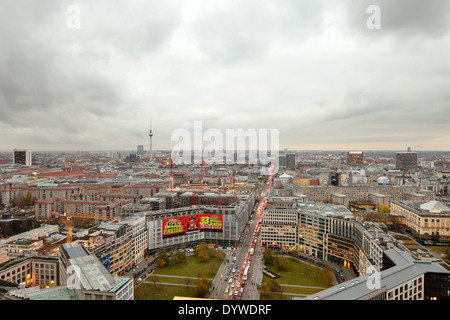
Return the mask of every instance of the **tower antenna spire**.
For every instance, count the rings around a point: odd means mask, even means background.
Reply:
[[[150,141],[149,158],[149,162],[152,162],[153,161],[152,144],[152,139],[153,135],[152,130],[152,120],[150,115],[150,128],[149,133]]]

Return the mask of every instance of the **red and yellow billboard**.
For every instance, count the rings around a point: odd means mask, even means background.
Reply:
[[[163,237],[175,236],[184,234],[200,232],[201,231],[223,231],[223,216],[220,214],[200,214],[194,215],[167,219],[163,219],[162,226],[163,231],[162,234]]]

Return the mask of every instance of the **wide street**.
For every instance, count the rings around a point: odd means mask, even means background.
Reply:
[[[259,293],[258,288],[261,283],[263,266],[262,259],[262,252],[260,246],[260,224],[267,195],[270,190],[270,184],[262,184],[257,188],[258,198],[258,202],[254,209],[241,241],[236,250],[229,251],[212,284],[213,289],[208,297],[218,299],[230,299],[259,300]]]

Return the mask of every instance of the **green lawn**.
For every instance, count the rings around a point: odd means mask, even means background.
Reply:
[[[164,285],[156,284],[156,287],[152,284],[143,283],[135,289],[135,300],[172,300],[176,296],[191,297],[195,297],[195,287],[178,286]]]
[[[426,248],[434,253],[446,262],[449,263],[450,263],[450,257],[447,257],[446,253],[447,247],[443,246],[427,246]]]
[[[205,262],[201,262],[194,256],[187,256],[185,262],[181,264],[171,264],[171,265],[156,269],[153,274],[159,274],[181,276],[194,277],[198,277],[205,276],[208,278],[212,278],[216,275],[217,271],[222,263],[219,259],[211,257],[209,261]]]
[[[180,277],[192,277],[199,278],[203,276],[210,278],[214,278],[222,262],[218,258],[211,257],[209,261],[201,262],[194,256],[188,256],[183,264],[172,264],[161,268],[157,268],[149,277],[143,280],[147,282],[152,282],[153,279],[158,278],[157,283],[142,283],[135,288],[135,300],[172,300],[176,296],[195,297],[195,287],[187,287],[186,284],[193,285],[197,285],[197,279],[192,279],[186,280],[186,278],[164,277],[157,275],[168,275]],[[162,285],[163,282],[169,283],[180,284],[182,286]]]
[[[278,257],[279,260],[283,259],[287,260],[288,269],[284,270],[280,270],[276,264],[273,266],[267,266],[267,269],[281,276],[275,280],[280,284],[284,284],[301,285],[307,286],[328,287],[324,276],[323,275],[323,271],[315,267],[297,260],[289,258]],[[265,275],[264,274],[263,281],[266,281],[270,278]]]
[[[294,285],[320,287],[327,288],[329,287],[323,271],[320,269],[300,261],[289,258],[279,257],[277,259],[285,259],[287,268],[285,269],[280,269],[276,263],[272,266],[267,266],[267,269],[279,275],[281,277],[276,279],[276,282],[281,285],[285,284]],[[286,293],[294,293],[300,296],[310,295],[324,290],[320,288],[306,288],[298,287],[282,286],[282,290],[284,294],[273,293],[265,297],[266,300],[291,300],[293,296]],[[270,278],[264,274],[263,278],[263,282],[266,282]]]
[[[160,283],[168,283],[181,284],[186,285],[187,282],[190,285],[194,285],[197,283],[197,279],[188,278],[168,277],[164,277],[156,275],[151,275],[148,277],[143,281],[148,282],[152,282],[155,280]]]

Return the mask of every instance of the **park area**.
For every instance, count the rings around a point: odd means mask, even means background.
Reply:
[[[202,244],[198,246],[194,255],[185,256],[181,253],[174,255],[169,259],[164,262],[160,261],[160,264],[154,272],[135,287],[135,300],[171,300],[176,296],[202,298],[207,294],[210,285],[219,268],[222,263],[224,254],[221,252]]]
[[[261,299],[268,300],[290,300],[294,297],[304,297],[318,292],[333,286],[334,275],[332,270],[328,267],[319,268],[309,263],[302,261],[296,257],[286,256],[273,256],[268,261],[265,258],[266,270],[277,276],[274,278],[264,274],[263,278],[263,282],[259,288]]]

